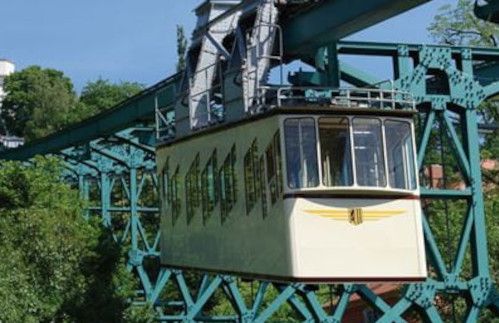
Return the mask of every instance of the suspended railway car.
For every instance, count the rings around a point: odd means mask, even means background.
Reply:
[[[318,72],[319,77],[310,79],[310,74],[299,72],[288,80],[293,85],[283,87],[282,73],[279,87],[269,84],[272,68],[282,68],[284,61],[292,59],[289,53],[284,53],[282,30],[278,23],[283,22],[296,10],[307,10],[318,2],[261,0],[231,1],[208,0],[196,9],[198,22],[188,54],[184,81],[175,91],[180,97],[170,107],[158,97],[156,109],[159,144],[156,151],[157,166],[162,185],[161,226],[161,261],[164,266],[232,274],[281,281],[325,282],[344,281],[414,281],[426,279],[426,266],[415,152],[413,117],[415,110],[411,94],[379,89],[335,89],[331,87],[312,87],[328,79],[324,70]],[[334,64],[335,55],[328,55],[328,61],[321,63],[319,54],[317,64]]]
[[[413,111],[404,110],[367,108],[344,108],[340,105],[302,105],[295,100],[289,107],[285,105],[234,123],[211,127],[164,144],[157,149],[157,158],[163,193],[162,218],[162,264],[169,267],[235,274],[279,281],[328,282],[341,281],[416,281],[426,278],[426,268],[414,141]]]

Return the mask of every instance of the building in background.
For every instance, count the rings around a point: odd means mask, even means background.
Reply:
[[[4,81],[6,77],[15,72],[15,65],[11,61],[4,59],[0,59],[0,105],[4,98],[6,93],[4,91]]]
[[[25,139],[9,135],[2,120],[0,118],[0,150],[4,149],[15,148],[24,144],[24,140]],[[1,110],[2,102],[6,94],[4,90],[4,81],[6,77],[15,72],[15,67],[14,63],[8,60],[4,59],[0,59],[0,112]]]

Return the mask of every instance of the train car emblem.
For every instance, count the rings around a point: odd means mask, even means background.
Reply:
[[[352,208],[350,209],[311,209],[303,210],[306,214],[334,220],[339,221],[347,221],[353,225],[356,226],[360,225],[368,221],[377,221],[389,218],[406,214],[406,210],[401,209],[395,210],[366,210],[362,208]]]
[[[354,225],[356,226],[362,224],[363,222],[363,209],[361,208],[355,208],[350,210],[349,211],[349,222]]]

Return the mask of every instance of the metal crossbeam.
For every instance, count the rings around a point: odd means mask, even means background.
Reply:
[[[283,24],[284,32],[284,44],[285,52],[290,55],[316,52],[318,48],[326,46],[352,34],[359,31],[404,12],[429,1],[430,0],[417,0],[413,1],[399,0],[372,0],[368,1],[358,0],[322,0],[319,5],[300,15],[291,19]]]

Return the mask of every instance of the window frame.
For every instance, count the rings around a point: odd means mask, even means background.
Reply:
[[[221,223],[224,224],[228,218],[230,213],[233,209],[237,201],[237,191],[236,166],[237,160],[236,149],[236,145],[234,144],[228,153],[223,163],[220,168],[218,173],[219,183],[221,218]]]
[[[373,188],[384,189],[389,188],[388,183],[389,182],[388,177],[387,171],[386,144],[385,132],[384,123],[384,118],[377,116],[352,116],[351,121],[351,133],[352,131],[354,141],[352,143],[352,153],[355,155],[356,159],[354,166],[356,170],[355,179],[355,185],[361,188]],[[384,179],[384,184],[386,185],[381,186],[363,185],[359,185],[358,177],[357,160],[357,155],[355,149],[355,136],[354,129],[355,123],[354,125],[356,119],[375,120],[379,122],[379,126],[381,145],[382,154],[381,155],[383,158],[382,164],[384,169],[383,173]]]
[[[266,169],[267,171],[266,183],[269,189],[272,204],[274,204],[276,200],[277,189],[276,176],[277,178],[275,163],[275,153],[273,143],[272,141],[267,147],[265,154]]]
[[[249,215],[256,205],[259,198],[259,188],[260,190],[258,155],[258,150],[257,139],[254,139],[246,153],[245,153],[243,165],[244,171],[245,196],[246,208],[246,214]]]
[[[282,155],[280,129],[278,129],[273,135],[271,140],[268,144],[265,150],[264,156],[266,167],[266,176],[262,178],[266,183],[269,188],[272,206],[273,205],[282,198],[283,188],[283,174]]]
[[[404,189],[393,187],[391,184],[391,177],[389,168],[387,168],[387,172],[388,186],[395,190],[404,190],[413,191],[419,189],[418,176],[418,169],[417,152],[416,148],[415,139],[414,123],[408,120],[392,118],[385,118],[383,122],[386,128],[386,122],[393,122],[406,123],[409,127],[409,132],[411,145],[412,155],[412,160],[409,160],[407,165],[412,162],[412,168],[413,174],[412,174],[414,182],[414,188]],[[388,157],[388,150],[387,148],[385,153],[387,160],[387,166],[389,162]],[[387,144],[386,140],[384,144]],[[412,186],[412,184],[409,185]]]
[[[170,181],[171,189],[169,190],[170,194],[171,207],[172,217],[172,225],[174,226],[180,217],[181,213],[181,202],[179,198],[179,194],[180,186],[179,179],[180,167],[178,164],[174,173],[173,173]]]
[[[284,183],[283,182],[283,166],[282,164],[283,160],[282,156],[281,139],[281,132],[279,128],[274,134],[273,141],[275,152],[275,162],[277,182],[277,194],[282,196]]]
[[[167,215],[167,212],[169,204],[170,203],[168,198],[169,192],[170,181],[169,172],[169,163],[168,159],[165,163],[160,175],[161,175],[160,182],[160,194],[161,196],[160,201],[161,201],[160,205],[162,209],[160,214]]]
[[[200,198],[201,189],[200,180],[200,172],[199,168],[200,164],[200,157],[199,153],[197,153],[189,168],[184,180],[185,186],[185,192],[186,214],[187,214],[186,218],[188,226],[191,223],[197,212],[201,203]]]
[[[217,150],[215,149],[210,156],[203,169],[201,173],[201,205],[202,209],[203,225],[206,225],[207,222],[211,217],[215,208],[218,203],[218,179],[217,154]],[[212,174],[211,183],[209,176],[208,171],[210,167]],[[210,196],[210,189],[214,190],[213,191],[213,197]]]
[[[262,177],[262,179],[260,179],[261,191],[260,190],[261,198],[262,216],[264,220],[268,215],[268,205],[267,188],[267,184],[265,179],[266,173],[266,167],[265,158],[262,154],[259,158],[259,162],[260,174]]]
[[[320,169],[321,185],[325,187],[346,188],[351,187],[356,185],[356,177],[354,172],[355,164],[353,160],[353,155],[352,151],[353,147],[352,142],[352,130],[351,132],[352,120],[348,116],[344,115],[339,115],[331,116],[319,116],[317,119],[317,133],[319,152],[318,150],[319,157],[318,161],[320,164]],[[347,121],[347,128],[346,126],[348,141],[348,151],[350,155],[350,161],[349,170],[351,177],[351,185],[325,185],[325,171],[323,168],[323,152],[322,137],[320,132],[321,128],[320,129],[321,125],[320,121],[324,119],[341,119]]]
[[[312,119],[314,128],[315,150],[315,154],[317,177],[317,185],[313,186],[308,186],[298,187],[294,188],[290,186],[288,164],[288,154],[286,138],[284,141],[285,161],[286,179],[287,189],[291,190],[300,191],[304,190],[317,189],[322,186],[321,180],[322,174],[321,175],[320,158],[320,146],[318,134],[318,116],[291,116],[283,119],[281,126],[285,139],[286,137],[286,122],[292,120],[298,120],[298,127],[300,127],[300,119]],[[300,141],[299,145],[302,143]]]
[[[319,186],[313,187],[293,188],[289,186],[288,175],[287,147],[285,142],[283,142],[284,147],[283,162],[283,181],[286,192],[290,193],[323,190],[347,191],[351,190],[378,191],[387,191],[403,193],[415,194],[420,190],[417,159],[417,151],[414,128],[414,121],[412,117],[382,116],[355,114],[338,114],[334,115],[324,114],[319,114],[311,116],[296,115],[290,114],[281,117],[279,124],[281,130],[284,134],[285,122],[290,119],[295,119],[305,117],[314,119],[316,131],[318,174],[319,173]],[[322,118],[346,118],[349,124],[348,128],[350,139],[351,168],[353,180],[353,185],[347,186],[327,186],[323,184],[322,150],[319,131],[319,119]],[[379,120],[381,124],[382,145],[385,171],[384,173],[386,184],[385,186],[362,186],[358,184],[356,164],[355,148],[353,122],[354,118],[370,118]],[[403,189],[392,187],[390,183],[390,176],[388,166],[387,147],[385,121],[391,121],[404,122],[410,125],[410,133],[412,140],[412,149],[414,159],[410,161],[413,165],[415,173],[415,185],[414,189]]]

